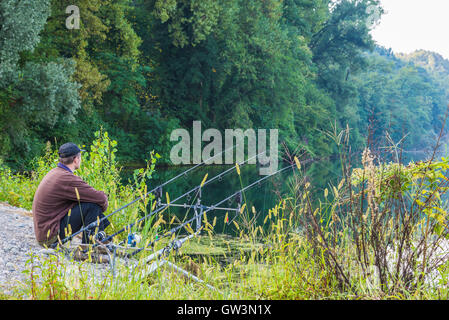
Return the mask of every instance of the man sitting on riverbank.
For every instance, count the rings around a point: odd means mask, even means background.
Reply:
[[[84,249],[89,244],[93,243],[99,239],[99,235],[104,235],[104,230],[110,223],[107,219],[101,220],[108,206],[108,199],[105,193],[94,189],[79,177],[72,173],[81,167],[81,154],[82,150],[76,145],[72,143],[66,143],[60,147],[58,152],[59,156],[59,162],[57,167],[48,172],[39,185],[35,194],[32,207],[35,235],[39,244],[43,246],[49,246],[59,240],[58,239],[62,240],[86,226],[94,222],[100,221],[100,225],[94,230],[88,230],[83,232],[82,243]],[[78,257],[80,260],[84,257]]]

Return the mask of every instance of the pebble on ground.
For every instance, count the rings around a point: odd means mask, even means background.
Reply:
[[[0,203],[0,294],[10,296],[14,294],[14,290],[21,285],[25,284],[28,275],[22,272],[29,267],[25,264],[30,258],[31,252],[39,256],[43,256],[42,252],[44,248],[37,243],[35,237],[32,213],[24,209],[18,208],[5,203]],[[108,270],[110,264],[99,264],[94,267],[103,271]]]

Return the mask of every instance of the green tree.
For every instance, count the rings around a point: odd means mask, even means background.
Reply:
[[[49,0],[45,0],[37,2],[30,0],[19,1],[13,0],[5,0],[0,3],[0,90],[17,81],[18,75],[18,64],[21,52],[33,49],[39,41],[39,33],[42,29],[50,13],[49,6]]]
[[[324,125],[326,110],[322,103],[327,99],[316,89],[312,69],[312,54],[308,47],[307,38],[301,34],[306,28],[310,34],[317,26],[309,26],[308,14],[301,14],[305,20],[300,26],[289,25],[284,16],[284,3],[276,0],[257,2],[235,0],[226,2],[210,1],[185,1],[139,1],[139,10],[145,10],[146,14],[137,15],[136,29],[143,42],[142,48],[144,57],[151,57],[152,74],[149,83],[154,101],[163,114],[178,118],[183,126],[190,127],[193,120],[202,120],[203,125],[218,128],[246,128],[250,127],[279,128],[282,140],[292,147],[297,147],[299,136],[312,142],[319,134],[317,128]],[[318,8],[309,2],[294,10],[309,10],[311,14]],[[324,9],[324,1],[312,22],[319,24]],[[317,139],[322,149],[326,144]],[[316,144],[310,144],[310,150],[314,149]]]
[[[368,64],[364,71],[353,78],[357,94],[357,108],[359,117],[357,126],[357,130],[361,133],[370,134],[369,140],[373,147],[384,147],[390,143],[386,139],[386,132],[396,143],[405,137],[402,145],[406,150],[427,148],[435,145],[435,139],[442,127],[442,122],[446,107],[446,96],[447,84],[438,82],[436,77],[423,68],[405,60],[382,48],[377,48],[374,53],[366,55]]]
[[[35,155],[41,151],[43,144],[51,131],[60,122],[68,124],[74,121],[74,115],[80,107],[79,99],[77,94],[78,86],[72,79],[74,68],[73,62],[69,60],[59,59],[55,62],[39,63],[28,61],[21,56],[26,52],[32,51],[39,41],[39,33],[43,28],[50,11],[49,1],[13,1],[1,1],[0,8],[0,115],[0,140],[1,144],[0,151],[7,162],[23,166]]]
[[[364,52],[374,50],[374,43],[369,33],[370,27],[368,21],[371,17],[369,8],[373,6],[378,10],[380,16],[383,11],[376,0],[343,0],[332,2],[327,20],[317,32],[313,34],[310,46],[313,53],[313,60],[317,68],[317,84],[328,93],[334,102],[334,107],[330,111],[333,118],[338,120],[342,128],[349,125],[353,132],[351,138],[359,146],[364,143],[362,137],[358,134],[357,125],[358,120],[356,102],[357,91],[351,78],[366,67]]]
[[[83,106],[87,109],[92,109],[93,102],[101,102],[102,97],[110,83],[109,79],[101,72],[96,62],[92,57],[91,52],[101,41],[105,41],[107,37],[108,27],[99,16],[99,11],[105,6],[110,5],[111,0],[82,0],[75,2],[80,11],[80,29],[76,29],[68,30],[65,23],[68,16],[65,11],[68,3],[57,0],[51,0],[51,14],[41,34],[41,41],[36,48],[34,54],[26,59],[43,62],[54,61],[61,57],[74,59],[76,62],[76,67],[74,78],[81,86],[79,90],[79,94],[83,102]]]

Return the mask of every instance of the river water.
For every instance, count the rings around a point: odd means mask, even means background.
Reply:
[[[242,195],[242,202],[246,204],[250,217],[254,216],[253,211],[257,217],[257,224],[262,223],[268,211],[276,206],[280,201],[290,193],[295,174],[300,178],[306,178],[312,185],[314,194],[323,194],[324,188],[328,187],[329,183],[338,183],[340,172],[339,160],[327,160],[316,162],[303,166],[300,173],[295,166],[280,173],[266,179],[247,190]],[[246,165],[240,167],[240,175],[237,174],[236,170],[232,170],[220,179],[208,183],[202,188],[201,197],[201,204],[208,206],[216,205],[224,199],[265,176],[259,175],[259,168],[255,165]],[[209,180],[234,166],[226,165],[205,165],[197,168],[175,180],[163,188],[163,197],[162,202],[166,202],[166,194],[172,200],[201,184],[206,174]],[[170,167],[157,167],[148,186],[149,190],[186,171],[189,166],[174,166]],[[236,212],[224,210],[214,210],[207,213],[208,221],[212,222],[215,216],[217,218],[214,230],[219,233],[232,234],[236,232],[234,225],[225,223],[225,217],[228,212],[228,221],[232,221]],[[191,218],[194,214],[193,209],[170,207],[168,214],[177,216],[181,221]],[[196,204],[195,192],[176,202],[180,204]],[[218,206],[237,209],[238,204],[234,197]],[[125,170],[124,176],[129,177],[131,171]]]
[[[282,198],[288,197],[291,193],[295,174],[300,178],[310,182],[312,199],[317,202],[324,199],[324,188],[331,190],[333,184],[337,186],[342,177],[340,159],[337,157],[314,162],[303,166],[300,173],[295,167],[273,176],[256,185],[243,193],[243,201],[248,209],[249,216],[253,217],[253,206],[257,224],[262,224],[269,210],[276,206]],[[237,174],[235,169],[220,179],[207,184],[202,188],[201,204],[208,206],[214,205],[264,176],[259,175],[259,168],[255,165],[245,165],[240,167],[241,175]],[[172,200],[201,184],[207,173],[207,181],[233,166],[227,165],[203,165],[177,179],[164,187],[162,203],[166,202],[166,194]],[[207,216],[209,223],[217,216],[214,232],[234,235],[237,231],[233,224],[225,223],[225,217],[227,212],[230,222],[234,217],[236,212],[216,210],[208,212]],[[148,186],[149,190],[186,171],[189,166],[173,166],[169,167],[157,167]],[[193,209],[174,207],[170,207],[167,214],[171,216],[175,215],[181,222],[194,216]],[[422,160],[426,155],[422,154],[409,154],[401,161],[405,163]],[[194,193],[176,202],[180,204],[195,204],[197,199]],[[237,208],[237,203],[234,198],[219,205],[220,207]],[[354,168],[360,163],[360,159],[351,159]],[[125,170],[123,175],[129,177],[133,171]]]

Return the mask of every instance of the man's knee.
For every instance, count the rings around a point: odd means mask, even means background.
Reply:
[[[101,206],[95,203],[91,203],[85,202],[86,203],[81,203],[82,208],[85,208],[83,209],[88,210],[94,212],[102,213],[102,209]]]
[[[102,229],[106,228],[110,223],[103,215],[103,211],[101,206],[95,203],[85,203],[85,204],[87,208],[85,216],[87,221],[92,222],[96,222],[99,217],[101,221],[101,222],[99,226],[101,230]]]

